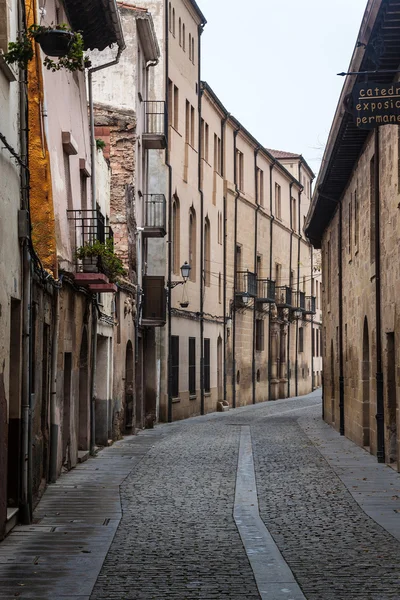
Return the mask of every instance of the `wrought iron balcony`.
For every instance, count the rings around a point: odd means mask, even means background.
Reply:
[[[145,149],[162,149],[166,148],[166,105],[165,101],[146,101],[143,103],[144,107],[144,128],[142,136],[143,144]]]
[[[290,287],[286,286],[278,286],[276,289],[275,302],[278,308],[293,308],[293,298],[294,296],[293,291]]]
[[[72,244],[72,248],[75,265],[75,280],[83,286],[88,286],[92,292],[113,292],[117,289],[115,285],[109,281],[106,271],[102,262],[98,255],[91,256],[89,250],[85,256],[78,258],[77,254],[77,250],[81,248],[90,247],[97,242],[104,244],[109,240],[113,240],[113,233],[111,228],[106,225],[104,216],[100,211],[88,210],[68,210],[67,215],[71,226]]]
[[[305,300],[305,314],[316,314],[316,297],[312,296],[307,296]]]
[[[257,279],[257,302],[262,303],[275,303],[276,293],[276,288],[275,281],[268,279]]]
[[[144,202],[144,235],[147,237],[157,237],[161,238],[166,236],[166,197],[162,194],[147,194],[143,196]]]
[[[257,297],[257,279],[256,274],[251,272],[247,270],[248,271],[237,271],[237,286],[235,291],[235,295],[239,297]]]

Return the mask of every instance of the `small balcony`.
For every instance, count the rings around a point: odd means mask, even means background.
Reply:
[[[142,317],[141,321],[143,326],[152,327],[161,327],[165,325],[166,321],[166,300],[165,279],[161,276],[143,276]]]
[[[143,145],[145,149],[165,149],[167,144],[166,137],[166,106],[165,101],[146,101],[143,103],[144,107],[144,128],[142,136]]]
[[[268,279],[257,279],[257,303],[275,303],[276,293],[276,288],[275,281]]]
[[[257,298],[257,279],[256,274],[251,272],[247,270],[248,271],[237,271],[237,286],[235,292],[235,296],[239,299],[244,303],[247,303],[250,298]]]
[[[278,308],[294,308],[293,303],[294,296],[293,291],[290,287],[286,286],[278,286],[276,289],[275,302]]]
[[[307,314],[316,314],[316,297],[312,296],[307,296],[305,299],[305,308],[304,313]]]
[[[97,242],[104,244],[109,240],[113,240],[113,233],[111,228],[105,224],[105,218],[100,211],[88,210],[68,210],[67,215],[70,223],[73,242],[72,247],[75,266],[75,272],[74,276],[76,283],[83,287],[87,287],[92,293],[101,293],[116,292],[117,288],[114,283],[110,283],[108,275],[99,256],[85,256],[82,258],[77,258],[77,250],[80,248],[90,247]]]
[[[144,204],[144,236],[150,238],[162,238],[166,236],[166,197],[162,194],[147,194],[143,196]]]

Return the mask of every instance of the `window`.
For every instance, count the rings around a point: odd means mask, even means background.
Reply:
[[[179,398],[179,336],[171,336],[171,370],[172,380],[171,393],[173,398]]]
[[[168,125],[172,126],[173,124],[173,84],[171,80],[169,78],[168,83]]]
[[[191,60],[194,65],[195,63],[195,40],[193,36],[192,39],[192,45]]]
[[[194,148],[195,146],[195,110],[193,106],[191,106],[191,137],[190,142],[192,147]]]
[[[190,104],[186,99],[185,123],[185,139],[186,143],[190,144]]]
[[[257,201],[260,206],[264,206],[264,172],[259,168],[257,168],[257,179],[258,191],[257,189],[258,194]]]
[[[237,272],[241,272],[242,270],[242,250],[240,245],[238,244],[236,247],[236,270]]]
[[[174,274],[179,274],[180,270],[180,258],[179,254],[180,248],[180,211],[179,200],[175,195],[173,199],[172,214],[172,229],[171,233],[172,255],[172,270]]]
[[[189,34],[189,59],[191,62],[192,58],[192,37],[190,33]]]
[[[209,393],[211,389],[210,374],[210,339],[205,337],[204,342],[204,389],[206,393]]]
[[[240,190],[244,190],[244,156],[242,152],[238,150],[236,150],[236,182],[235,182]]]
[[[182,27],[182,46],[184,53],[186,50],[186,35],[185,24],[183,24]]]
[[[168,16],[169,26],[169,30],[172,34],[172,6],[170,1],[169,5]]]
[[[351,256],[352,240],[352,195],[351,193],[348,208],[348,251]]]
[[[354,236],[355,250],[356,252],[358,248],[359,238],[359,211],[358,200],[357,189],[355,189],[354,194]]]
[[[67,152],[63,151],[64,167],[64,173],[66,185],[67,207],[68,210],[72,210],[73,208],[72,185],[71,180],[70,155]]]
[[[281,279],[282,265],[278,263],[276,263],[275,266],[275,276],[276,286],[279,287],[281,286]]]
[[[221,174],[221,140],[215,133],[214,135],[214,169],[217,173]]]
[[[256,351],[260,352],[264,351],[264,320],[260,319],[256,319]]]
[[[257,255],[256,264],[256,274],[258,278],[261,278],[262,276],[262,257],[261,255]]]
[[[327,248],[327,301],[329,305],[331,300],[330,294],[331,276],[331,246],[330,241],[328,241]]]
[[[87,189],[87,177],[81,170],[80,178],[80,182],[81,202],[81,206],[82,210],[87,210],[88,206],[87,207],[88,202]]]
[[[205,144],[204,151],[204,157],[207,163],[209,160],[209,126],[206,122],[205,124],[205,132],[204,146]]]
[[[292,223],[292,227],[293,231],[296,231],[297,227],[297,204],[296,199],[292,197],[291,199]]]
[[[375,263],[375,157],[372,157],[370,164],[370,259],[371,263]]]
[[[194,282],[196,281],[196,264],[197,260],[196,253],[197,233],[196,228],[196,212],[192,206],[189,213],[189,263],[191,267],[190,276],[190,280]]]
[[[182,25],[181,18],[179,18],[178,32],[179,34],[179,46],[183,47],[182,46]]]
[[[173,7],[172,14],[172,33],[175,38],[176,31],[175,30],[175,10]]]
[[[192,396],[196,394],[196,338],[189,338],[189,394]]]
[[[218,215],[218,242],[221,246],[223,242],[223,217],[221,212],[219,210]]]
[[[281,219],[281,187],[279,184],[275,183],[275,215],[277,219]]]
[[[179,126],[179,89],[174,84],[174,127],[178,132]]]
[[[204,228],[204,281],[205,285],[209,287],[211,284],[211,251],[210,228],[210,222],[208,218],[206,218]]]
[[[304,329],[303,327],[299,327],[299,353],[303,353],[304,351]]]
[[[220,305],[222,302],[222,278],[221,273],[219,273],[218,280],[218,301]]]

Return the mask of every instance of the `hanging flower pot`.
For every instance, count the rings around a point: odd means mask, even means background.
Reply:
[[[50,29],[46,31],[37,32],[34,37],[36,41],[39,43],[43,51],[47,56],[58,57],[66,56],[69,52],[74,39],[74,32],[57,29]]]
[[[180,302],[181,309],[182,308],[187,308],[189,305],[189,301],[182,301],[184,302]]]

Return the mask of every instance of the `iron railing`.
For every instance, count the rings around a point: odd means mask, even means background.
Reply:
[[[290,287],[286,286],[278,286],[276,289],[276,294],[275,298],[276,298],[275,302],[278,307],[293,307],[293,291]]]
[[[77,250],[84,246],[91,245],[95,242],[105,243],[108,240],[113,240],[113,232],[111,227],[107,226],[104,215],[98,210],[67,210],[67,215],[72,229],[73,241],[72,248],[77,272],[83,272],[85,268],[90,269],[100,268],[98,257],[86,257],[83,259],[78,259],[76,255]]]
[[[159,229],[166,232],[166,199],[164,194],[146,194],[143,196],[144,200],[144,223],[145,229]]]
[[[307,296],[305,300],[306,300],[305,305],[305,313],[308,314],[316,314],[316,297],[312,296]]]
[[[274,303],[276,296],[276,286],[275,281],[268,279],[257,279],[257,302],[263,302]]]
[[[166,129],[166,118],[165,101],[144,101],[144,116],[145,114],[144,133],[146,134],[157,135],[161,136],[165,135]]]
[[[245,271],[237,271],[237,278],[236,295],[240,296],[244,296],[257,297],[257,279],[256,274],[247,270]]]

